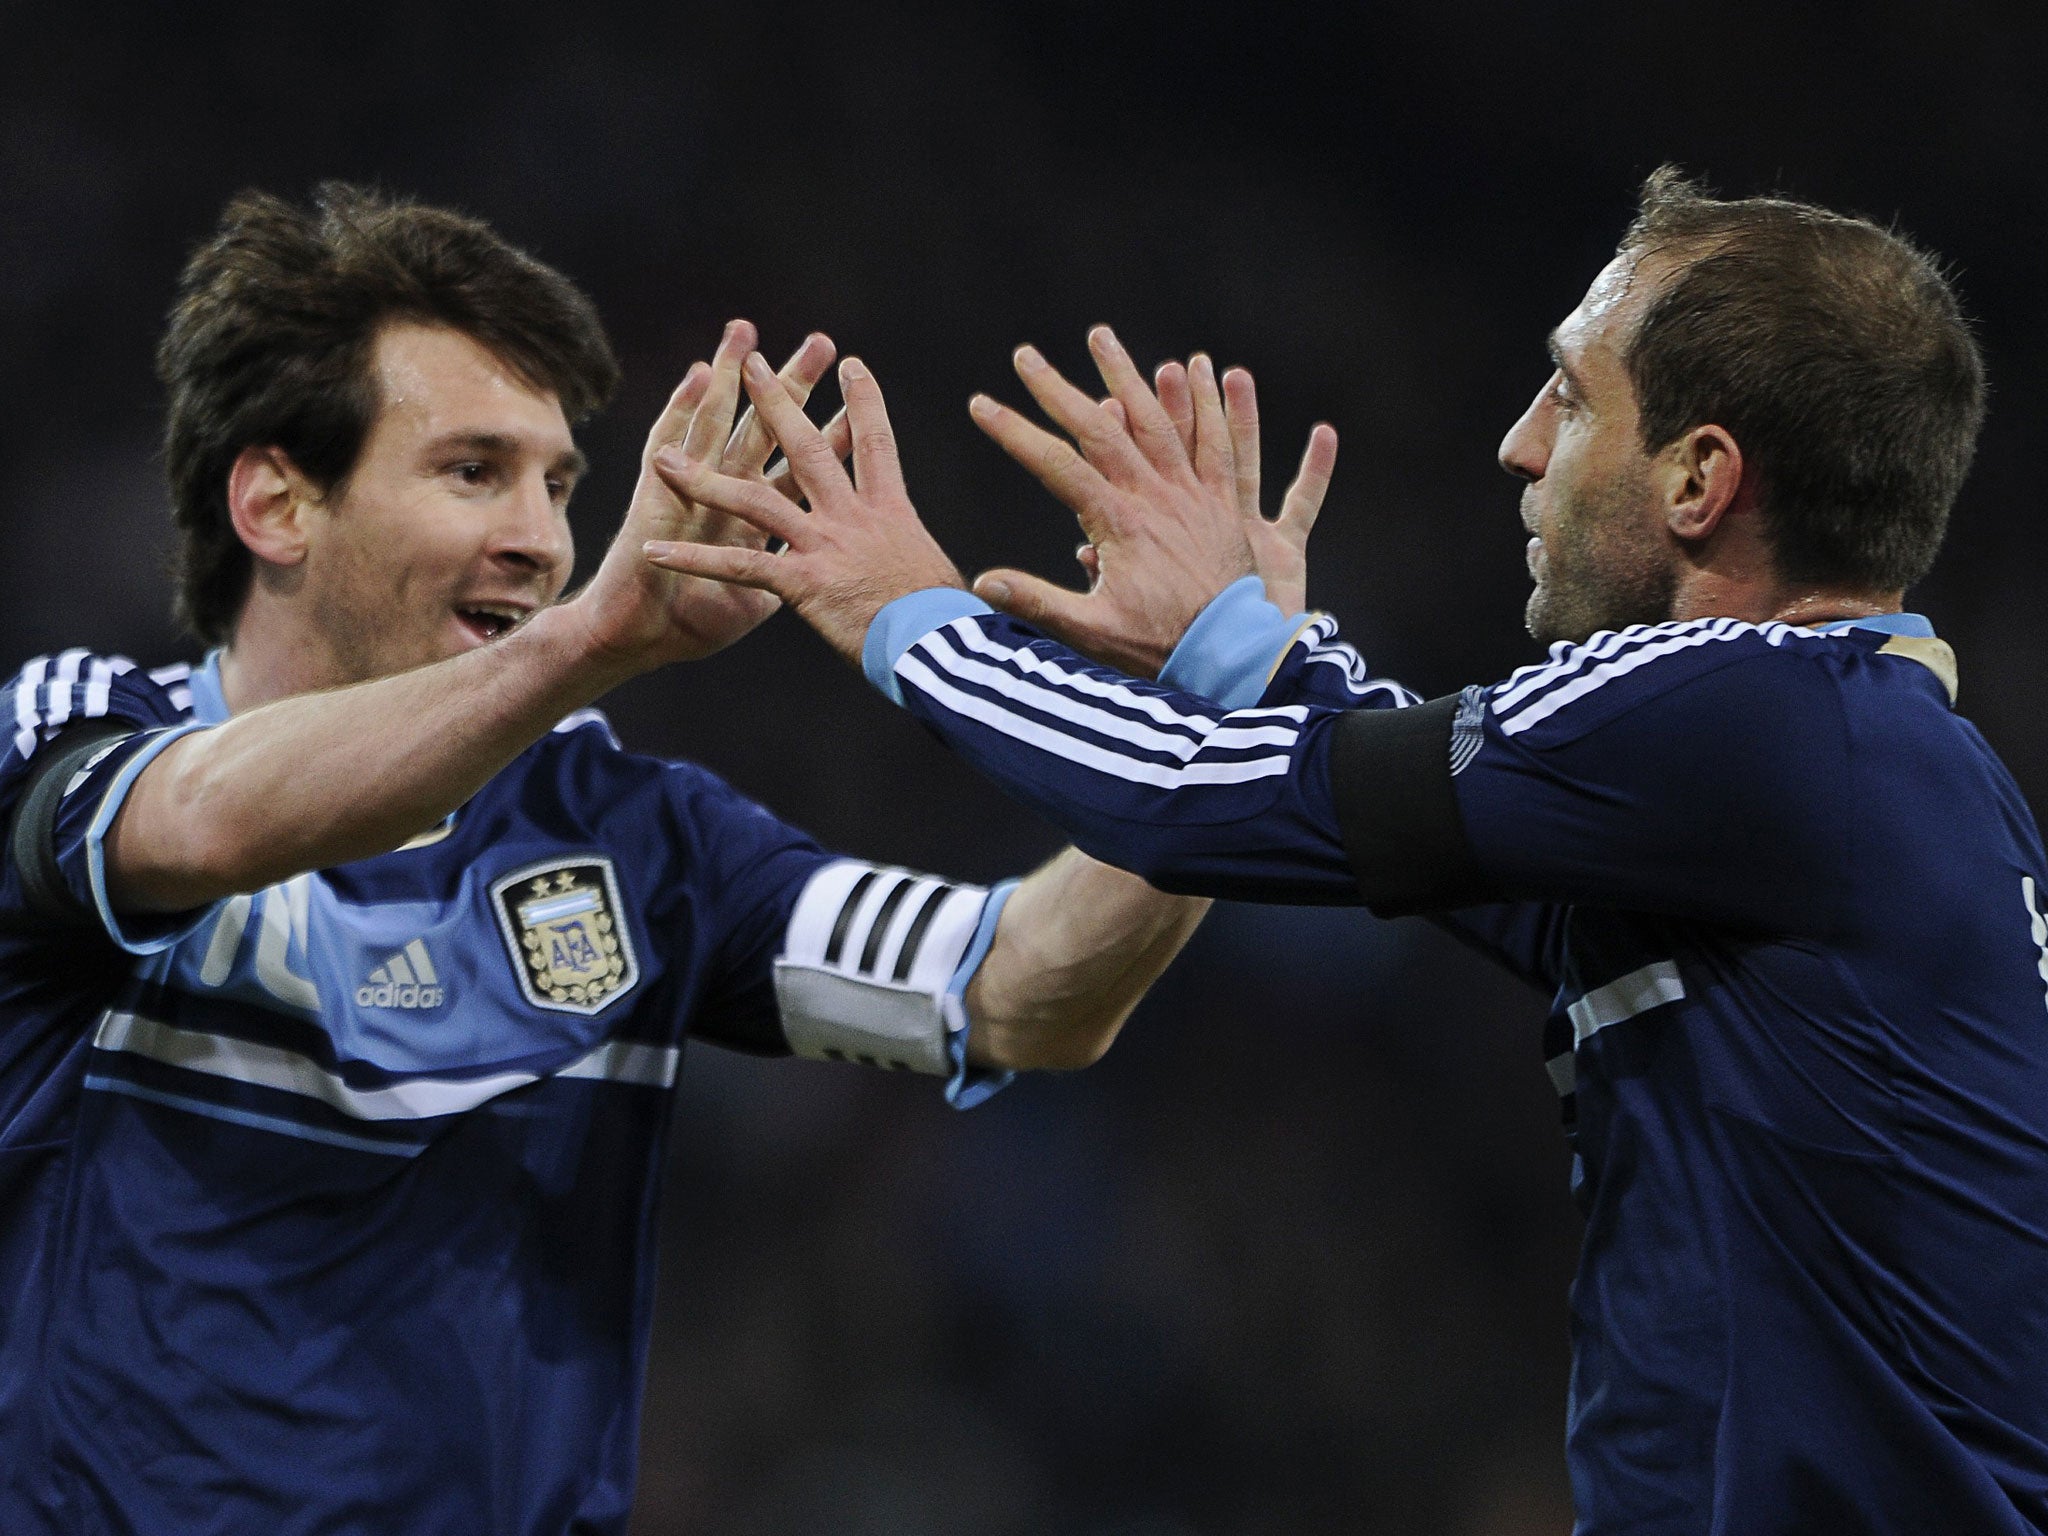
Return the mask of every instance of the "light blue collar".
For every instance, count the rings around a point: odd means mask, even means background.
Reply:
[[[206,726],[219,725],[229,720],[230,712],[225,702],[219,667],[221,652],[217,649],[209,652],[201,666],[192,673],[189,680],[194,718]]]
[[[1818,632],[1829,633],[1852,629],[1865,629],[1894,635],[1924,638],[1936,638],[1936,632],[1928,619],[1916,613],[1898,612],[1837,621],[1814,626]]]

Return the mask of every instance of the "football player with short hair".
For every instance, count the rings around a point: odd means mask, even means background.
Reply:
[[[331,184],[308,210],[245,194],[189,262],[160,352],[184,619],[214,649],[202,666],[148,669],[76,649],[30,662],[9,688],[14,726],[0,777],[0,1511],[5,1531],[623,1531],[655,1271],[652,1214],[684,1039],[939,1074],[962,1105],[987,1095],[1010,1069],[1080,1066],[1098,1055],[1204,909],[1073,851],[996,890],[832,855],[701,768],[626,753],[589,704],[629,676],[717,651],[762,621],[773,598],[653,569],[640,555],[648,538],[755,539],[749,529],[679,499],[645,466],[620,536],[588,587],[560,601],[573,557],[564,509],[584,465],[570,429],[610,395],[618,370],[591,305],[568,281],[464,216]],[[711,363],[691,369],[649,435],[767,486],[768,435],[734,411],[753,328],[735,321]],[[810,337],[781,376],[800,401],[832,362],[831,343]]]
[[[678,487],[790,541],[785,557],[667,543],[649,550],[661,565],[774,590],[961,754],[1103,857],[1177,891],[1427,913],[1553,996],[1543,1052],[1565,1109],[1586,1233],[1571,1309],[1575,1350],[1567,1445],[1581,1533],[2044,1532],[2048,1525],[2048,859],[2018,788],[1954,703],[1955,657],[1902,597],[1934,560],[1984,407],[1980,353],[1934,260],[1872,223],[1775,197],[1720,201],[1667,170],[1651,178],[1621,248],[1551,338],[1554,371],[1499,451],[1522,493],[1540,664],[1429,703],[1371,678],[1328,621],[1266,600],[1231,447],[1249,385],[1196,361],[1162,374],[1156,397],[1106,330],[1091,338],[1112,399],[1094,402],[1026,349],[1022,380],[1080,450],[983,399],[976,418],[1082,516],[1099,576],[1087,595],[991,572],[980,590],[1158,685],[1094,663],[963,591],[881,453],[856,451],[857,489],[756,358],[745,382],[812,497],[809,518],[686,453],[656,458]],[[857,443],[887,432],[871,379],[848,393]]]

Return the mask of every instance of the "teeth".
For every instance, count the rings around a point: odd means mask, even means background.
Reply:
[[[507,607],[480,605],[470,605],[457,610],[463,618],[486,632],[488,638],[495,638],[515,625],[523,616],[520,610]]]

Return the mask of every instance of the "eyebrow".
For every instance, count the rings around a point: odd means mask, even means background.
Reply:
[[[1563,373],[1568,383],[1577,394],[1583,396],[1585,392],[1581,377],[1565,358],[1559,340],[1559,328],[1553,327],[1545,338],[1547,351],[1557,370]]]
[[[520,439],[505,434],[485,432],[456,432],[436,440],[430,446],[430,451],[437,454],[451,450],[462,449],[485,455],[503,457],[515,454],[523,447]],[[570,479],[582,478],[588,467],[587,456],[578,448],[572,447],[556,459],[550,467],[554,473]]]

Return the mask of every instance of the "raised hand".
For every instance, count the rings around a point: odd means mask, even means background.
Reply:
[[[1306,546],[1330,483],[1338,447],[1335,428],[1321,423],[1312,429],[1296,475],[1283,497],[1277,517],[1267,518],[1262,510],[1260,429],[1255,382],[1249,370],[1234,366],[1221,376],[1223,411],[1232,452],[1239,514],[1269,599],[1286,614],[1306,609]],[[1188,367],[1170,360],[1155,370],[1154,386],[1161,403],[1175,423],[1190,457],[1195,451],[1196,406]]]
[[[730,322],[710,364],[694,364],[653,425],[643,451],[641,474],[627,516],[596,577],[574,601],[585,607],[601,644],[641,667],[706,656],[742,637],[774,611],[778,602],[772,594],[652,569],[640,552],[647,540],[677,540],[760,549],[764,539],[751,525],[677,494],[653,466],[656,455],[667,449],[716,462],[722,472],[794,501],[803,493],[785,463],[770,474],[766,467],[775,443],[751,408],[736,424],[742,364],[755,345],[755,329],[748,321]],[[814,332],[793,353],[781,374],[785,397],[799,409],[831,364],[834,352],[830,339]],[[849,429],[843,413],[820,434],[829,451],[845,452]]]
[[[985,396],[969,405],[976,422],[1075,513],[1087,539],[1081,559],[1092,580],[1087,593],[1074,593],[1022,572],[996,569],[978,579],[975,590],[989,601],[1052,632],[1073,646],[1126,669],[1154,676],[1194,616],[1230,581],[1256,570],[1274,601],[1293,612],[1305,601],[1305,545],[1335,464],[1336,434],[1327,426],[1316,427],[1277,521],[1264,518],[1259,503],[1257,398],[1249,373],[1233,368],[1220,384],[1206,355],[1160,369],[1156,396],[1108,327],[1096,327],[1088,343],[1111,397],[1098,403],[1063,378],[1031,347],[1016,354],[1017,373],[1049,417],[1073,436],[1073,445]]]
[[[866,634],[876,614],[893,599],[924,588],[963,585],[957,570],[925,529],[908,497],[880,386],[859,359],[847,358],[839,369],[851,439],[852,479],[831,442],[806,418],[797,399],[757,353],[745,358],[742,377],[758,418],[781,447],[809,512],[757,480],[727,474],[681,445],[664,446],[650,461],[678,497],[726,513],[751,528],[757,537],[743,544],[649,538],[643,556],[655,568],[770,594],[788,604],[843,656],[858,666]],[[778,554],[768,554],[762,541],[772,536],[788,546]]]

